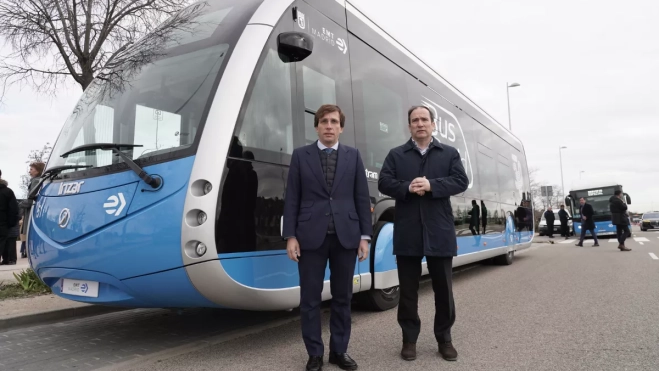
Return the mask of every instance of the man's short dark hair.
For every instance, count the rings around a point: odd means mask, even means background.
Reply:
[[[614,193],[615,196],[617,196],[621,195],[622,191],[620,190],[615,190]]]
[[[0,169],[0,178],[2,175],[2,171]]]
[[[585,202],[586,200],[586,198],[584,197],[580,197],[580,201],[582,198]]]
[[[343,128],[345,124],[345,116],[339,106],[331,104],[325,104],[320,107],[315,114],[314,121],[314,127],[318,126],[320,120],[327,114],[334,112],[338,112],[340,117],[340,127]]]
[[[428,111],[430,116],[431,122],[434,122],[435,120],[434,113],[428,107],[423,105],[418,105],[420,106],[415,106],[411,107],[408,111],[408,125],[411,125],[411,115],[413,111],[420,108]]]

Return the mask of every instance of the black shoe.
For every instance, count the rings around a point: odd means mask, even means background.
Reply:
[[[323,357],[321,356],[310,356],[306,366],[306,370],[309,371],[320,371],[322,370],[323,362]]]
[[[595,247],[599,247],[601,245],[597,244],[592,245]]]
[[[358,366],[356,362],[346,353],[340,353],[330,352],[329,361],[330,364],[336,364],[340,368],[344,370],[357,370]]]
[[[438,346],[439,352],[445,360],[450,361],[456,361],[458,356],[457,350],[453,347],[452,342],[445,342],[443,343],[438,343]]]
[[[576,245],[574,246],[583,247],[583,245],[578,243],[576,244],[574,244]]]

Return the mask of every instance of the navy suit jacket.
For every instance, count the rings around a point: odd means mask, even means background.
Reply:
[[[296,237],[302,250],[311,250],[319,248],[326,237],[331,213],[333,213],[336,234],[342,246],[347,249],[357,249],[362,235],[372,236],[372,223],[370,197],[363,162],[357,149],[339,144],[336,171],[332,189],[328,188],[319,156],[318,144],[315,142],[309,145],[295,149],[292,155],[285,198],[283,226],[283,237]]]

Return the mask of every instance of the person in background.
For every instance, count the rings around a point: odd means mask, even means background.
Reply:
[[[544,213],[545,221],[546,219],[548,237],[553,239],[554,224],[555,220],[555,216],[552,209],[551,204]]]
[[[595,223],[593,219],[594,211],[592,205],[588,204],[583,196],[580,200],[580,213],[582,222],[581,227],[580,241],[575,245],[583,248],[583,242],[585,238],[587,230],[590,230],[592,235],[594,239],[594,245],[595,247],[599,246],[597,236]]]
[[[570,234],[568,226],[568,214],[566,210],[565,212],[564,205],[560,205],[560,209],[558,213],[560,222],[561,224],[561,237],[565,237],[566,241],[568,239]]]
[[[612,222],[616,227],[617,237],[619,244],[618,248],[622,251],[631,251],[631,249],[625,246],[626,239],[630,233],[628,225],[629,225],[629,219],[627,215],[627,206],[622,199],[622,191],[617,189],[609,200],[609,206],[612,217]]]
[[[27,199],[19,204],[21,217],[20,228],[20,233],[21,245],[20,252],[22,259],[27,257],[26,239],[27,229],[29,226],[29,208],[33,201],[27,200]],[[29,165],[29,174],[31,178],[27,190],[27,196],[30,192],[39,181],[39,179],[43,173],[46,164],[42,162],[34,162]]]
[[[479,230],[480,224],[480,208],[477,204],[476,200],[472,200],[472,210],[468,212],[468,216],[469,214],[471,216],[470,223],[469,227],[472,233],[472,235],[478,235],[480,234]]]
[[[18,204],[14,193],[12,189],[8,187],[8,183],[2,178],[2,173],[0,170],[0,254],[3,260],[1,264],[6,265],[12,265],[16,264],[16,236],[11,236],[14,232],[13,230],[18,223]]]

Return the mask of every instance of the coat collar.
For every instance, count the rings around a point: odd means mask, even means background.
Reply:
[[[433,141],[430,144],[428,150],[431,150],[435,148],[442,150],[445,148],[437,138],[433,137]],[[404,151],[408,152],[407,151],[416,149],[416,145],[411,137],[410,138],[406,143],[404,146]]]

